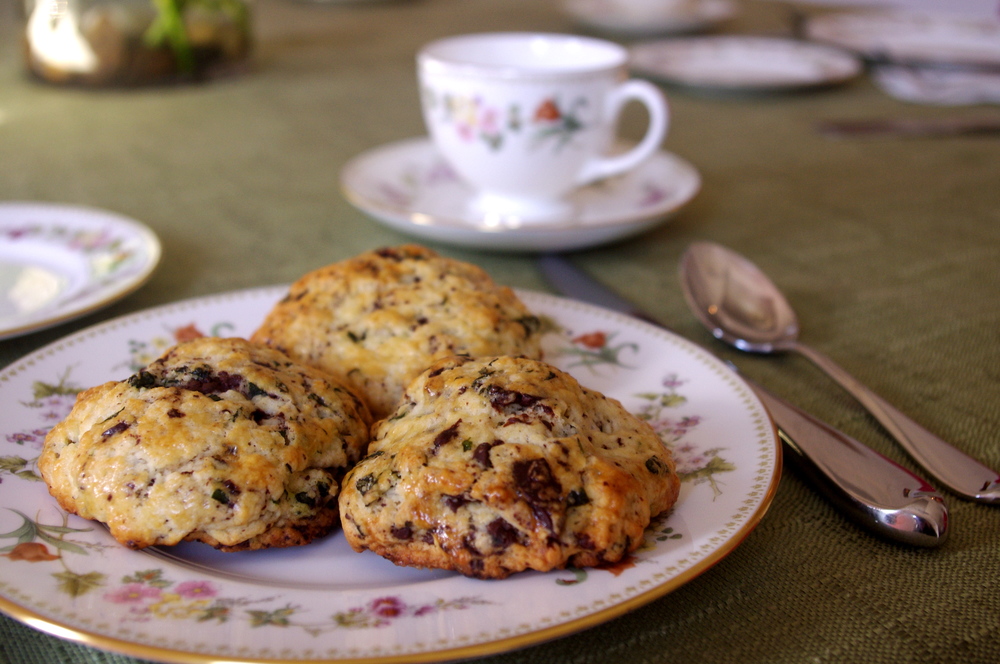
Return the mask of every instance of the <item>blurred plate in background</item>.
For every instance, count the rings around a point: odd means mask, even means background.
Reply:
[[[844,82],[860,74],[862,70],[861,62],[853,55],[838,48],[781,38],[738,36],[711,36],[658,40],[636,44],[630,50],[630,68],[638,75],[668,83],[694,87],[730,90],[790,90],[826,86]]]
[[[817,15],[808,19],[805,25],[805,33],[810,39],[843,47],[873,59],[885,59],[916,64],[922,62],[945,63],[956,65],[1000,65],[1000,14],[993,20],[948,15],[897,11],[878,12],[848,12]]]
[[[708,29],[736,15],[738,10],[733,0],[564,0],[563,7],[579,24],[590,29],[624,36],[645,37],[696,32]]]
[[[75,318],[107,305],[138,288],[149,278],[160,259],[161,249],[159,241],[152,231],[137,221],[101,210],[64,205],[14,202],[0,204],[0,339],[21,335]]]

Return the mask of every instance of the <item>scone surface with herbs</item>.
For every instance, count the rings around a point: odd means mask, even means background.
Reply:
[[[65,510],[106,524],[117,541],[133,548],[175,544],[183,540],[200,540],[226,551],[305,544],[339,526],[336,498],[343,473],[365,453],[372,418],[364,403],[347,388],[319,370],[296,363],[282,353],[243,340],[205,337],[176,345],[143,370],[125,380],[97,385],[80,394],[70,414],[47,435],[38,464],[51,493]]]
[[[368,455],[345,476],[339,500],[344,534],[355,550],[368,549],[400,565],[447,569],[480,578],[501,578],[526,569],[545,571],[570,565],[584,567],[617,561],[642,544],[643,534],[652,517],[673,507],[680,486],[671,454],[649,425],[626,411],[618,401],[583,387],[568,374],[541,361],[512,357],[482,358],[452,357],[440,361],[419,376],[408,388],[396,413],[375,425]]]
[[[479,266],[441,256],[420,245],[403,245],[368,252],[308,273],[292,285],[286,297],[272,309],[251,340],[281,349],[296,359],[318,367],[357,387],[378,420],[393,410],[407,384],[435,360],[455,353],[474,356],[519,355],[541,358],[539,323],[511,289],[497,284]]]

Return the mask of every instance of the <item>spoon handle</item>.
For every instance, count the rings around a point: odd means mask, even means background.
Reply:
[[[863,526],[884,537],[910,545],[936,547],[946,542],[948,531],[948,510],[941,497],[926,481],[840,431],[833,428],[744,377],[768,410],[776,424],[779,437],[792,453],[790,457],[805,474],[847,515]]]
[[[918,424],[861,383],[826,355],[808,346],[796,344],[794,349],[826,373],[861,403],[916,461],[947,488],[961,497],[978,502],[1000,504],[1000,474],[964,453]]]
[[[926,547],[938,546],[946,540],[948,511],[941,497],[923,480],[857,442],[759,387],[751,384],[774,420],[785,449],[790,450],[801,468],[832,503],[876,534],[891,540]],[[538,260],[538,267],[549,283],[561,293],[639,318],[659,327],[665,327],[659,321],[578,268],[561,255],[542,255]],[[845,450],[847,456],[841,460],[838,455]]]

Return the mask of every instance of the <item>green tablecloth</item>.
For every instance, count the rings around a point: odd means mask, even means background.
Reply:
[[[843,87],[803,94],[721,97],[670,89],[674,126],[664,146],[695,164],[705,180],[701,194],[672,221],[640,237],[574,254],[573,261],[686,334],[739,363],[744,372],[904,465],[917,469],[862,409],[803,359],[736,356],[699,328],[685,308],[676,277],[677,260],[690,241],[717,240],[750,256],[787,290],[799,312],[805,338],[929,428],[994,468],[1000,468],[1000,143],[997,137],[830,140],[815,132],[816,121],[833,118],[973,116],[998,112],[996,108],[942,109],[892,101],[863,77]],[[557,3],[538,0],[424,0],[323,6],[271,0],[256,2],[257,52],[252,74],[203,86],[97,92],[38,85],[23,77],[13,3],[3,4],[0,56],[0,199],[47,201],[96,206],[138,218],[155,230],[165,246],[162,265],[144,288],[102,311],[49,330],[0,342],[0,364],[7,364],[55,339],[110,317],[192,296],[289,281],[311,269],[371,248],[410,240],[374,222],[346,202],[338,187],[339,171],[348,159],[379,144],[423,134],[412,59],[419,45],[439,35],[486,30],[576,31]],[[987,663],[1000,661],[1000,509],[950,498],[952,539],[938,550],[917,550],[880,541],[853,526],[787,467],[772,507],[758,528],[722,562],[674,592],[618,619],[578,634],[483,661],[506,663],[732,662]],[[0,616],[0,660],[19,663],[135,661],[43,634]],[[435,250],[479,264],[504,284],[545,291],[530,256],[488,253],[434,245]],[[723,27],[728,32],[783,33],[790,27],[781,4],[747,2],[742,16]],[[643,119],[628,117],[623,130],[637,136]]]

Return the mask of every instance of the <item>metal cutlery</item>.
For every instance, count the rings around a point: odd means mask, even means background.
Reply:
[[[827,120],[817,123],[816,128],[820,134],[834,138],[882,136],[921,137],[1000,134],[1000,117],[987,117],[971,118],[948,117],[944,118],[899,118],[843,120]]]
[[[942,498],[926,481],[859,442],[840,432],[743,377],[764,404],[778,428],[778,435],[796,463],[824,492],[830,501],[856,522],[883,538],[913,546],[934,547],[944,544],[948,535],[948,510]],[[550,285],[563,294],[632,316],[661,327],[666,327],[610,289],[591,278],[559,254],[540,255],[536,264]]]
[[[826,355],[798,341],[799,325],[793,309],[775,284],[748,259],[718,244],[707,242],[696,242],[689,247],[682,258],[680,268],[683,292],[692,310],[715,337],[743,351],[759,353],[795,352],[805,357],[839,384],[858,401],[923,468],[952,492],[966,499],[986,503],[1000,503],[1000,475],[956,448],[914,421],[853,377]]]

